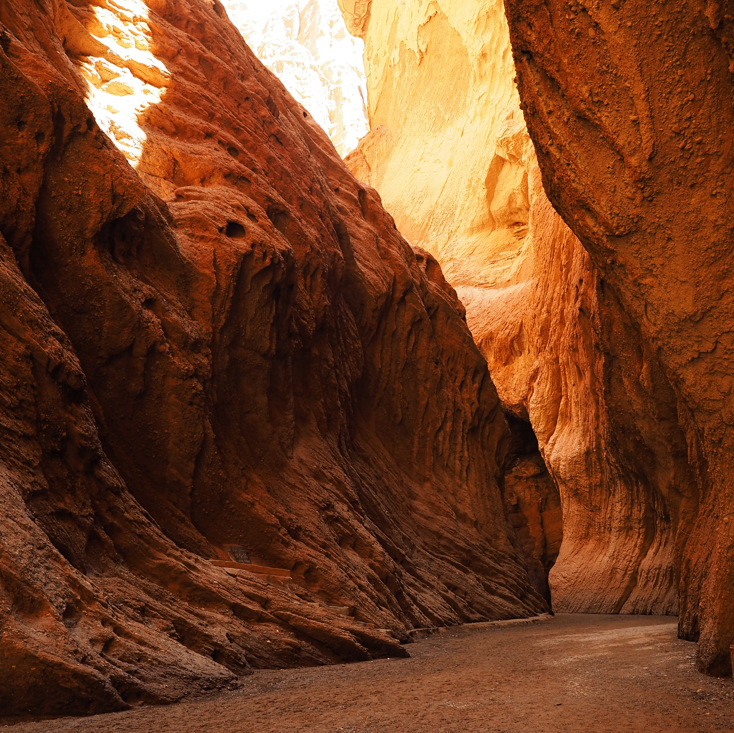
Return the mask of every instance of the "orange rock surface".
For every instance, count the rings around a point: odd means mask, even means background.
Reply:
[[[696,509],[695,477],[687,459],[685,435],[679,423],[672,391],[655,357],[576,238],[552,208],[542,190],[537,165],[530,169],[530,217],[527,244],[531,276],[503,289],[461,288],[469,323],[507,404],[527,411],[547,465],[560,491],[563,510],[563,544],[549,578],[555,610],[567,612],[676,614],[678,606],[681,543],[686,539],[681,523]]]
[[[399,656],[411,628],[532,615],[547,607],[531,584],[505,517],[498,483],[510,439],[495,388],[463,318],[463,308],[432,257],[409,248],[373,190],[362,187],[344,166],[325,134],[249,51],[216,0],[141,0],[78,2],[21,0],[0,5],[0,293],[0,341],[0,505],[0,708],[5,713],[56,714],[120,709],[140,702],[171,702],[193,691],[226,687],[251,668]]]
[[[506,0],[521,97],[550,199],[584,245],[604,287],[605,297],[613,298],[629,318],[625,328],[636,336],[640,383],[656,386],[647,421],[657,428],[660,423],[675,423],[684,442],[676,441],[666,502],[670,521],[679,525],[673,554],[680,601],[680,631],[685,638],[699,639],[699,669],[719,675],[731,671],[729,646],[734,640],[734,528],[730,522],[734,496],[730,466],[734,448],[732,387],[734,296],[731,286],[734,155],[734,91],[732,43],[732,3],[715,0],[668,4],[625,2],[562,2],[558,0]]]
[[[688,429],[656,351],[574,234],[554,211],[543,190],[535,154],[524,123],[513,79],[509,34],[501,2],[450,0],[436,4],[413,0],[398,7],[386,0],[374,0],[360,12],[370,20],[353,30],[365,38],[372,132],[346,160],[358,177],[376,186],[404,235],[433,253],[467,308],[467,321],[487,361],[500,396],[510,412],[531,422],[543,458],[556,487],[534,480],[532,462],[508,477],[511,484],[522,476],[530,480],[506,494],[508,512],[532,567],[548,569],[555,556],[542,558],[541,546],[558,547],[558,511],[545,527],[541,506],[555,507],[559,491],[563,516],[563,543],[549,578],[555,611],[677,613],[680,593],[681,554],[698,500],[697,467],[689,461]],[[584,77],[582,67],[573,70],[576,80]]]

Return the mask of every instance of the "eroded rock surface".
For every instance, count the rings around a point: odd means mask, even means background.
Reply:
[[[509,538],[497,479],[508,432],[495,389],[463,318],[463,309],[432,257],[414,254],[371,189],[364,189],[345,168],[325,134],[250,52],[218,3],[199,0],[66,3],[60,0],[0,4],[0,128],[3,166],[0,181],[0,336],[4,357],[0,365],[0,486],[3,517],[0,544],[0,708],[5,713],[55,714],[119,709],[138,702],[171,702],[193,691],[226,687],[253,667],[302,665],[403,655],[409,628],[536,614],[546,608]]]
[[[470,327],[487,359],[504,401],[515,409],[527,410],[548,467],[559,488],[563,510],[563,546],[549,577],[555,611],[675,614],[678,606],[681,545],[685,542],[685,521],[695,509],[697,492],[672,389],[655,357],[575,236],[555,212],[543,192],[537,165],[530,163],[530,211],[526,266],[531,277],[501,289],[460,288]]]
[[[530,131],[538,151],[545,187],[554,205],[582,241],[607,291],[629,315],[628,328],[635,332],[643,354],[641,381],[669,385],[654,405],[677,423],[684,440],[676,452],[691,466],[687,475],[677,475],[671,485],[687,498],[677,513],[680,530],[675,553],[680,569],[680,631],[686,638],[699,639],[699,669],[718,674],[730,671],[729,645],[734,639],[734,528],[730,519],[734,498],[730,464],[734,450],[732,381],[734,308],[732,280],[734,113],[731,3],[699,0],[683,3],[599,2],[562,2],[558,0],[506,0],[521,94]]]
[[[347,160],[357,177],[376,188],[401,231],[412,244],[426,248],[437,256],[446,276],[454,287],[480,282],[487,287],[504,281],[512,268],[527,232],[528,213],[527,172],[522,163],[525,129],[512,79],[515,74],[500,0],[484,0],[478,3],[465,0],[412,0],[398,5],[388,0],[372,0],[368,3],[352,3],[369,22],[352,23],[352,29],[364,37],[370,125],[371,131]]]

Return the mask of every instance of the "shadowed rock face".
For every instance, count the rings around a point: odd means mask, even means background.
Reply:
[[[549,574],[557,559],[563,537],[563,521],[559,491],[543,460],[536,437],[527,416],[518,416],[508,411],[506,416],[512,437],[503,473],[502,491],[508,519],[515,532],[516,542],[526,562],[531,583],[552,607],[551,592],[548,581]]]
[[[3,168],[0,177],[0,401],[0,493],[3,521],[0,537],[0,708],[7,714],[109,711],[140,702],[171,702],[192,691],[226,687],[252,667],[303,665],[401,655],[410,628],[534,614],[545,609],[510,538],[497,481],[509,435],[497,395],[463,318],[463,309],[432,256],[410,249],[375,194],[352,178],[323,132],[250,53],[218,4],[197,0],[79,3],[19,1],[0,5],[0,128]],[[281,582],[210,561],[248,561],[291,573]]]
[[[699,639],[699,669],[716,674],[730,671],[728,648],[734,637],[734,536],[729,514],[734,501],[730,465],[734,449],[732,381],[734,305],[730,284],[732,276],[734,112],[731,3],[697,0],[682,3],[586,2],[567,3],[554,0],[505,0],[526,119],[538,153],[544,184],[553,204],[582,241],[606,288],[630,319],[628,328],[637,333],[644,352],[651,354],[658,372],[648,370],[646,380],[667,381],[671,388],[656,407],[677,419],[691,473],[679,491],[690,499],[676,502],[680,530],[676,553],[680,570],[680,631],[685,638]]]

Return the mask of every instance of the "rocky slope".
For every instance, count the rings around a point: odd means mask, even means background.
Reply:
[[[386,0],[372,0],[346,13],[352,31],[364,36],[372,131],[347,161],[357,176],[377,187],[385,204],[410,240],[432,251],[467,307],[467,320],[488,363],[502,400],[515,417],[532,423],[543,458],[557,488],[533,474],[542,469],[537,457],[519,473],[527,480],[506,495],[510,519],[525,539],[531,567],[548,569],[555,556],[543,556],[542,545],[557,548],[559,517],[543,515],[542,507],[557,507],[559,491],[563,514],[563,543],[549,579],[556,611],[675,613],[678,606],[682,550],[698,499],[697,468],[689,462],[688,427],[679,414],[677,400],[655,352],[582,245],[547,201],[515,88],[509,36],[501,1],[413,0],[397,8]]]
[[[270,0],[264,4],[261,0],[223,0],[227,13],[257,56],[284,84],[289,91],[312,115],[316,121],[329,135],[338,151],[343,156],[355,149],[359,141],[368,131],[363,54],[363,42],[349,34],[336,0]]]
[[[693,498],[681,516],[680,629],[685,638],[699,639],[699,668],[715,674],[730,671],[728,648],[734,637],[734,604],[731,599],[734,562],[734,530],[729,520],[734,500],[730,463],[734,450],[732,380],[734,303],[731,289],[733,201],[732,197],[734,92],[732,41],[732,3],[712,0],[671,4],[626,2],[562,2],[558,0],[506,0],[521,94],[530,131],[538,150],[545,186],[555,206],[582,241],[609,291],[629,315],[630,323],[659,367],[647,377],[670,382],[666,401],[658,403],[680,426],[691,471],[681,486]]]
[[[504,516],[498,480],[511,441],[495,389],[463,318],[463,309],[432,256],[411,250],[373,192],[354,180],[310,115],[252,55],[216,0],[141,0],[78,2],[21,0],[0,5],[0,131],[3,168],[0,177],[0,333],[4,357],[0,365],[0,484],[3,518],[0,539],[0,708],[5,714],[109,711],[137,703],[173,701],[192,691],[225,687],[254,667],[302,665],[400,655],[411,628],[537,614],[546,604],[531,586]]]

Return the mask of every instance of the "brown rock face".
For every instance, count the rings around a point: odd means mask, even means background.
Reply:
[[[437,258],[444,272],[468,305],[468,321],[475,335],[484,334],[502,289],[528,277],[533,256],[526,245],[530,213],[527,158],[533,155],[512,81],[513,71],[507,30],[501,3],[468,3],[463,0],[449,0],[439,5],[410,1],[398,7],[386,0],[372,0],[368,5],[370,23],[351,30],[363,35],[372,131],[345,160],[356,176],[377,189],[400,229],[415,245],[426,248]],[[528,472],[522,492],[535,508],[526,516],[517,492],[508,489],[510,519],[520,534],[528,534],[520,543],[539,588],[548,597],[547,571],[551,564],[541,548],[548,542],[556,556],[561,535],[539,540],[537,548],[528,527],[541,531],[539,508],[547,502],[549,488],[556,506],[559,496],[537,453],[530,464],[514,465],[522,453],[507,458],[514,473],[511,484]],[[528,418],[526,393],[508,401],[508,379],[527,380],[517,364],[503,373],[498,386],[502,400]],[[534,469],[543,471],[543,489],[535,480]],[[493,335],[482,348],[490,359],[486,346],[497,342]],[[541,491],[531,502],[528,492]]]
[[[734,637],[734,530],[729,518],[734,501],[730,464],[734,450],[732,381],[734,303],[731,289],[732,259],[734,112],[731,42],[732,4],[699,0],[672,4],[628,2],[605,3],[546,0],[506,0],[521,95],[530,132],[538,151],[544,184],[554,205],[582,241],[607,293],[627,315],[625,329],[636,337],[643,367],[639,381],[653,387],[653,411],[648,422],[678,424],[677,465],[688,464],[688,473],[680,473],[671,465],[670,521],[679,523],[674,554],[680,573],[680,631],[686,638],[699,639],[699,669],[716,674],[730,671],[728,648]]]
[[[3,171],[0,177],[0,334],[4,357],[0,364],[0,486],[3,520],[0,538],[0,707],[6,714],[91,712],[178,699],[189,691],[227,686],[252,667],[287,666],[405,654],[398,642],[411,628],[534,614],[545,609],[509,536],[497,479],[509,436],[497,394],[462,316],[463,310],[433,258],[408,247],[372,190],[363,188],[344,167],[327,138],[250,53],[218,4],[197,0],[85,3],[23,0],[0,5],[0,128]],[[275,570],[248,572],[246,561]]]

